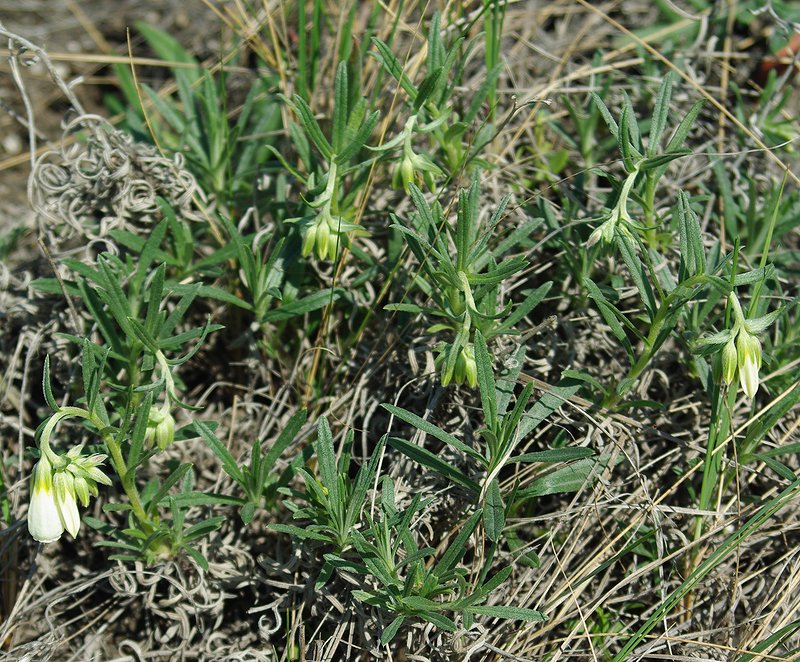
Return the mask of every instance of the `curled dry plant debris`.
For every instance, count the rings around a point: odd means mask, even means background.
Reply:
[[[203,195],[190,172],[186,169],[180,152],[169,158],[159,154],[155,146],[134,141],[130,135],[115,128],[103,117],[86,114],[70,120],[64,130],[59,149],[45,151],[35,162],[28,184],[28,193],[32,205],[40,217],[44,234],[50,246],[58,246],[76,237],[82,243],[98,240],[107,241],[113,230],[126,230],[145,235],[163,216],[157,198],[163,198],[181,219],[202,220],[198,205]]]

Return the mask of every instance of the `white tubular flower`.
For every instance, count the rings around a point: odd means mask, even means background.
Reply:
[[[52,468],[45,454],[44,454],[34,468],[29,507],[27,517],[28,528],[31,535],[36,541],[47,544],[57,541],[61,536],[65,528],[59,512],[54,492]]]
[[[743,390],[750,399],[753,399],[759,387],[759,372],[761,365],[761,344],[758,338],[748,332],[744,329],[741,329],[737,337],[736,344],[739,372]]]

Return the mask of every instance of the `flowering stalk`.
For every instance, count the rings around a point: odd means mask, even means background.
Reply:
[[[587,241],[586,246],[590,248],[601,240],[604,245],[610,245],[613,241],[617,231],[628,231],[628,225],[635,224],[629,213],[627,208],[628,198],[639,172],[638,168],[628,175],[624,183],[618,200],[611,212],[607,220],[594,230]]]
[[[403,145],[403,155],[394,170],[391,184],[396,188],[402,188],[409,194],[411,183],[420,184],[424,183],[431,192],[435,187],[434,177],[442,177],[445,173],[425,154],[419,154],[414,151],[412,140],[417,119],[417,115],[412,115],[407,121],[401,134]],[[422,129],[429,130],[436,122]]]
[[[65,418],[77,417],[88,420],[99,430],[109,454],[111,464],[120,478],[123,489],[130,500],[132,511],[147,533],[153,532],[154,527],[143,507],[131,472],[129,473],[120,445],[108,431],[107,427],[97,415],[82,408],[69,406],[61,409],[51,416],[43,428],[40,440],[41,459],[34,469],[34,475],[29,516],[29,529],[33,523],[32,535],[42,542],[51,542],[59,537],[52,538],[52,533],[55,529],[52,514],[56,513],[64,525],[62,529],[76,535],[79,524],[74,526],[74,515],[77,510],[76,497],[87,506],[89,494],[97,495],[95,482],[111,485],[111,481],[96,467],[105,459],[104,455],[79,456],[83,446],[74,447],[65,455],[57,455],[50,446],[50,439],[56,425]],[[50,518],[46,523],[50,534],[45,541],[37,536],[44,521],[41,515],[47,511]],[[59,479],[59,473],[72,474]]]
[[[722,351],[722,381],[728,385],[732,384],[738,373],[744,393],[753,400],[759,387],[759,371],[761,366],[762,356],[761,344],[756,334],[762,331],[780,314],[781,310],[776,311],[768,315],[750,320],[746,319],[741,306],[735,294],[730,293],[728,300],[733,312],[734,327],[725,333],[725,345]]]
[[[345,221],[341,215],[334,215],[333,206],[337,196],[337,165],[335,161],[330,163],[325,190],[310,206],[321,209],[314,219],[303,228],[302,256],[306,257],[315,251],[319,260],[326,260],[335,261],[340,247],[348,247],[350,243],[349,233],[358,232],[363,232],[361,226]]]

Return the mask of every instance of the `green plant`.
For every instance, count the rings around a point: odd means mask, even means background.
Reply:
[[[287,486],[294,473],[294,461],[278,474],[274,470],[279,459],[292,443],[306,421],[307,413],[304,409],[291,417],[278,437],[265,453],[262,440],[256,440],[251,449],[249,463],[241,466],[226,447],[216,436],[209,426],[199,421],[195,423],[195,428],[221,462],[221,466],[228,476],[235,481],[245,496],[238,501],[241,503],[240,516],[244,524],[248,524],[252,521],[257,509],[275,505],[278,490]]]
[[[495,127],[485,120],[471,136],[470,131],[485,100],[491,100],[489,118],[494,114],[494,97],[497,80],[503,65],[496,62],[499,46],[499,28],[502,24],[505,10],[498,2],[489,10],[490,26],[486,36],[488,47],[485,53],[488,61],[494,62],[483,82],[473,95],[467,108],[459,115],[455,103],[455,88],[460,81],[467,58],[475,43],[465,42],[465,37],[460,36],[447,46],[442,39],[439,13],[433,13],[427,35],[426,75],[418,85],[414,84],[389,46],[375,36],[372,41],[376,49],[372,54],[398,83],[407,97],[410,112],[401,134],[381,147],[381,151],[390,151],[399,145],[403,145],[403,153],[395,168],[394,186],[403,186],[408,192],[410,184],[425,182],[432,191],[436,177],[454,177],[458,171],[471,163],[476,166],[486,165],[476,157],[495,135]],[[427,133],[431,136],[438,150],[443,168],[424,151],[416,151],[414,139]],[[483,8],[482,13],[489,9],[488,3]]]
[[[359,225],[351,221],[356,215],[354,199],[365,182],[365,162],[350,163],[365,146],[380,116],[379,111],[368,112],[368,100],[361,95],[360,69],[341,62],[337,69],[334,87],[334,104],[330,127],[330,140],[324,133],[312,110],[302,96],[296,94],[291,101],[285,99],[301,122],[299,126],[291,125],[290,132],[296,149],[308,172],[305,176],[292,166],[280,153],[273,149],[274,153],[287,169],[305,183],[308,194],[306,201],[307,215],[286,222],[299,223],[302,239],[302,255],[307,256],[315,251],[319,259],[335,261],[342,250],[350,245],[351,236],[365,233]],[[351,190],[345,194],[343,186],[348,174],[354,179]],[[309,140],[318,151],[321,161],[314,159],[310,149]]]
[[[566,377],[544,395],[526,412],[533,388],[531,382],[526,385],[510,411],[511,394],[518,378],[522,354],[516,357],[517,366],[496,383],[493,374],[492,361],[482,334],[476,331],[475,353],[477,380],[479,385],[484,424],[479,433],[485,448],[476,449],[467,445],[451,434],[405,409],[389,404],[381,405],[393,415],[465,455],[479,466],[481,474],[479,482],[427,449],[400,438],[389,437],[388,444],[467,491],[482,510],[485,531],[491,542],[498,543],[501,539],[505,523],[506,512],[528,498],[554,493],[576,491],[589,480],[598,462],[587,460],[594,454],[590,448],[563,448],[515,455],[515,450],[530,433],[580,388],[580,381]],[[521,464],[538,464],[544,466],[574,461],[566,471],[559,469],[537,478],[523,489],[517,481],[503,494],[500,477],[505,468]]]
[[[381,489],[380,516],[376,521],[367,515],[367,530],[354,532],[353,545],[358,560],[353,561],[334,554],[326,555],[327,560],[341,570],[360,576],[367,576],[373,585],[369,590],[356,589],[352,592],[356,599],[385,611],[395,617],[381,633],[380,643],[389,644],[407,619],[422,619],[446,631],[456,631],[456,622],[445,613],[459,615],[466,630],[471,627],[475,617],[479,615],[511,620],[543,621],[547,618],[542,612],[526,608],[500,605],[487,606],[483,604],[512,574],[514,568],[506,566],[487,579],[492,559],[487,559],[476,580],[469,580],[468,571],[458,566],[467,551],[470,537],[474,534],[481,515],[479,510],[462,525],[446,552],[437,557],[435,549],[417,547],[412,529],[413,518],[424,505],[418,495],[404,512],[397,509],[392,480],[384,475]]]
[[[305,482],[305,492],[281,486],[277,491],[294,499],[283,501],[292,514],[293,520],[306,520],[306,525],[270,524],[271,529],[291,535],[300,540],[311,540],[328,544],[338,553],[351,546],[355,529],[360,521],[368,490],[375,479],[384,441],[379,442],[369,462],[360,467],[354,480],[349,477],[350,453],[353,437],[352,431],[348,432],[342,451],[337,461],[332,435],[326,417],[320,417],[317,427],[317,439],[312,446],[319,470],[319,479],[308,468],[298,467],[297,472]],[[333,567],[330,562],[326,562],[317,580],[317,586],[324,585],[330,577]],[[306,502],[302,507],[294,501]]]
[[[173,37],[154,27],[138,21],[136,27],[157,56],[169,63],[178,63],[171,70],[177,90],[175,94],[163,94],[143,83],[139,85],[154,111],[145,109],[134,74],[125,65],[115,65],[114,70],[119,80],[125,104],[110,96],[106,98],[106,103],[113,112],[123,113],[126,127],[139,140],[154,141],[159,148],[185,159],[189,169],[197,177],[203,191],[214,196],[223,214],[236,216],[252,200],[259,176],[266,168],[268,137],[281,126],[280,105],[274,92],[275,80],[264,78],[255,79],[242,106],[236,109],[228,108],[225,71],[222,67],[216,79],[202,68],[195,58]],[[231,121],[235,111],[236,121]]]
[[[468,189],[459,192],[456,228],[450,226],[439,203],[429,204],[419,189],[412,183],[409,188],[418,213],[408,223],[396,218],[393,227],[401,232],[420,265],[420,273],[413,281],[434,304],[429,306],[406,303],[388,304],[386,310],[419,314],[443,319],[428,328],[428,334],[447,332],[454,340],[439,342],[437,363],[443,385],[467,382],[472,388],[478,384],[474,350],[474,334],[479,330],[486,340],[505,334],[520,334],[516,327],[535,308],[548,292],[552,283],[548,282],[529,292],[523,302],[515,307],[500,302],[500,284],[522,272],[528,261],[518,256],[498,260],[516,248],[518,243],[538,226],[538,220],[524,224],[495,246],[489,247],[509,202],[509,197],[504,198],[485,226],[479,214],[479,186],[477,176]]]

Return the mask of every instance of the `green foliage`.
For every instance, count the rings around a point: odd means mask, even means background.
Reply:
[[[230,121],[225,88],[226,78],[223,68],[216,79],[201,67],[200,63],[171,36],[152,26],[139,22],[137,28],[156,55],[168,63],[179,63],[171,71],[175,81],[176,93],[167,96],[141,82],[142,98],[131,70],[120,64],[114,67],[126,103],[122,105],[111,97],[106,100],[112,111],[125,113],[125,125],[138,139],[154,141],[157,146],[171,154],[181,154],[206,193],[213,194],[223,209],[229,213],[252,199],[258,177],[265,168],[268,144],[263,139],[278,129],[281,123],[280,105],[274,92],[275,79],[257,78],[253,83],[234,123]],[[152,110],[146,110],[142,103],[149,103]],[[252,136],[260,136],[260,141],[253,140]]]
[[[437,202],[430,206],[420,190],[412,182],[410,192],[418,212],[408,223],[396,217],[393,226],[401,233],[420,265],[420,272],[414,282],[432,302],[431,306],[403,303],[386,305],[387,310],[422,314],[442,319],[428,328],[428,334],[447,332],[454,340],[439,343],[437,363],[443,384],[467,382],[472,388],[478,384],[475,370],[474,335],[479,330],[487,340],[503,334],[519,334],[516,326],[534,310],[550,289],[551,283],[546,283],[528,293],[522,303],[515,307],[510,303],[503,305],[500,299],[500,286],[506,281],[520,274],[529,263],[520,256],[502,258],[538,227],[539,221],[527,222],[503,241],[490,247],[509,201],[508,197],[503,199],[486,224],[479,215],[479,183],[476,175],[468,189],[459,191],[456,225],[454,229],[446,220],[442,206]]]
[[[580,382],[566,377],[544,395],[526,412],[533,388],[530,383],[525,387],[510,410],[510,394],[518,378],[519,368],[507,374],[497,383],[494,378],[491,358],[482,334],[477,331],[475,358],[485,427],[478,431],[485,445],[481,450],[470,447],[451,434],[405,409],[389,404],[381,405],[392,415],[463,454],[481,468],[482,477],[479,483],[429,450],[400,438],[389,437],[389,445],[469,492],[474,502],[482,509],[484,526],[488,537],[495,543],[500,541],[504,528],[505,514],[526,499],[542,495],[578,491],[590,480],[598,461],[589,460],[594,451],[586,448],[567,448],[514,455],[516,448],[530,433],[580,388]],[[517,464],[534,464],[543,467],[566,462],[573,463],[537,477],[523,489],[518,483],[504,493],[500,487],[500,473],[507,466]]]

